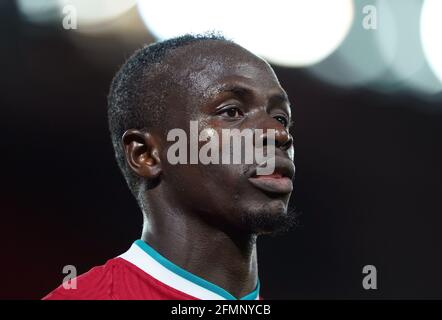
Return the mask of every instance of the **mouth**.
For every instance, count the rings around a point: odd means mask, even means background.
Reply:
[[[268,193],[279,194],[290,194],[293,190],[293,184],[292,180],[294,177],[295,171],[295,167],[292,161],[287,158],[283,158],[278,156],[275,159],[275,169],[273,173],[268,175],[257,175],[256,166],[251,173],[248,179],[251,184],[257,188],[263,191]],[[263,166],[267,163],[263,163],[258,166]]]

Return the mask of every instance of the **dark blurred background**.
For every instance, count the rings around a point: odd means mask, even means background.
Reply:
[[[353,19],[350,28],[337,48],[319,61],[303,64],[274,63],[274,68],[293,103],[295,147],[297,170],[293,203],[301,214],[299,226],[285,236],[260,238],[259,243],[259,260],[262,295],[269,299],[344,299],[442,298],[442,142],[442,87],[420,44],[419,22],[423,1],[390,1],[393,10],[382,9],[386,1],[360,1],[353,5]],[[116,17],[82,28],[80,19],[77,30],[66,30],[54,0],[33,7],[30,1],[0,1],[0,68],[1,177],[1,245],[2,249],[0,299],[39,299],[61,283],[63,265],[75,265],[80,274],[125,251],[141,234],[142,217],[114,161],[106,120],[106,97],[111,79],[118,68],[135,49],[158,38],[144,24],[136,7],[130,7]],[[394,42],[391,59],[381,59],[379,42],[373,35],[389,24],[395,27],[387,46]],[[361,23],[365,3],[378,6],[378,30],[365,31]],[[363,290],[363,265],[375,265],[378,272],[378,290]]]

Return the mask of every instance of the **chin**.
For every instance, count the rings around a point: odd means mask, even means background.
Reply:
[[[288,231],[296,222],[294,212],[288,210],[288,203],[285,201],[277,199],[267,200],[267,201],[250,205],[243,212],[241,218],[243,227],[248,230],[248,232],[259,235],[262,234],[279,234]]]

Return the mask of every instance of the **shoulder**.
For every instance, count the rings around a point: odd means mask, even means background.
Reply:
[[[114,281],[114,273],[119,269],[124,268],[124,260],[120,258],[114,258],[109,260],[103,265],[95,267],[83,274],[69,281],[69,285],[61,285],[44,297],[43,300],[105,300],[114,299],[113,291]]]

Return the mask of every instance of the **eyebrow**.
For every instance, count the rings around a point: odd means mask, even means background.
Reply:
[[[232,93],[239,96],[245,96],[253,94],[253,90],[243,85],[233,84],[224,84],[214,89],[210,96],[214,97],[223,93]],[[273,94],[268,97],[269,103],[287,103],[290,108],[291,104],[287,94],[283,90]]]
[[[224,93],[233,93],[240,96],[249,95],[253,93],[253,90],[244,86],[236,84],[224,84],[216,88],[212,94],[212,96],[215,96]]]

